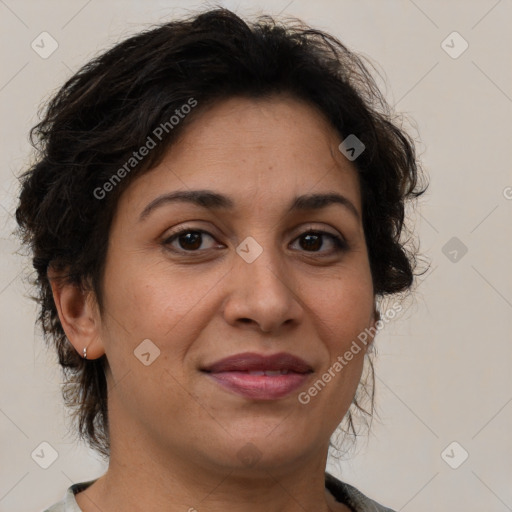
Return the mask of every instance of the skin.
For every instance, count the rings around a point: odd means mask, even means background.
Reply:
[[[298,393],[306,390],[348,349],[359,333],[375,324],[374,294],[361,216],[361,199],[356,169],[339,151],[340,136],[316,109],[294,98],[279,96],[262,100],[231,98],[203,111],[185,130],[158,166],[134,180],[121,196],[111,229],[104,282],[104,312],[100,314],[93,295],[69,285],[52,285],[59,315],[69,340],[80,354],[86,346],[88,360],[107,354],[111,451],[109,470],[88,489],[75,496],[82,511],[176,511],[317,512],[350,510],[326,492],[324,479],[329,439],[348,409],[360,380],[364,357],[363,349],[306,406],[297,400]],[[219,386],[198,369],[225,357],[247,351],[265,354],[287,351],[307,361],[315,369],[307,384],[289,396],[273,401],[256,401],[239,396]],[[140,221],[139,215],[150,202],[163,193],[205,188],[232,197],[235,209],[213,211],[185,202],[165,203]],[[354,206],[358,216],[341,204],[332,204],[320,210],[287,213],[290,202],[299,194],[342,193]],[[348,249],[338,252],[328,236],[310,246],[303,235],[309,228],[326,231],[347,240]],[[248,264],[234,250],[249,235],[264,249],[256,260]],[[172,231],[185,227],[208,231],[199,243],[168,241]],[[133,353],[144,339],[151,339],[161,354],[147,367]],[[238,454],[249,442],[257,448],[257,462],[249,468]]]

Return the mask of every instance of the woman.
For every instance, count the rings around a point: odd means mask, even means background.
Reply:
[[[356,395],[373,340],[380,323],[377,299],[411,288],[415,259],[401,242],[405,203],[421,194],[414,148],[408,136],[391,122],[391,113],[362,62],[333,37],[299,24],[280,25],[267,16],[249,25],[228,10],[216,9],[185,20],[164,24],[124,41],[85,66],[65,84],[50,103],[44,120],[32,131],[41,151],[36,162],[23,176],[17,218],[24,242],[32,248],[40,303],[40,319],[48,341],[56,348],[66,379],[63,396],[74,411],[80,435],[110,462],[107,472],[99,478],[71,486],[62,500],[47,511],[137,510],[152,511],[390,511],[325,471],[330,438],[343,419],[353,428],[352,412],[364,409]]]

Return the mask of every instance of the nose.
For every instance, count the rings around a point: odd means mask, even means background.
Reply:
[[[304,311],[298,291],[297,280],[293,278],[291,270],[275,251],[265,248],[257,259],[249,263],[237,254],[229,278],[228,294],[224,303],[223,313],[226,321],[233,326],[259,330],[260,332],[276,334],[283,329],[298,325],[302,320]]]

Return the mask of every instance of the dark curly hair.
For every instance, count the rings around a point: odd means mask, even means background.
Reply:
[[[64,374],[63,397],[78,422],[78,434],[107,459],[110,452],[107,402],[106,357],[85,361],[68,341],[58,316],[47,272],[50,264],[64,279],[94,293],[101,312],[103,275],[110,226],[120,195],[133,178],[157,165],[170,145],[203,108],[231,97],[264,98],[277,94],[287,94],[309,103],[325,115],[342,139],[354,133],[367,149],[353,162],[359,174],[363,209],[363,223],[376,298],[410,290],[416,266],[415,251],[403,242],[405,204],[424,192],[412,138],[398,124],[363,61],[334,37],[294,19],[282,23],[266,15],[249,24],[227,9],[219,8],[157,26],[126,39],[85,65],[64,84],[47,106],[43,119],[31,131],[31,141],[36,151],[35,163],[20,176],[21,190],[16,215],[20,237],[33,256],[40,322],[47,344],[55,346]],[[157,129],[159,144],[114,182],[114,175],[120,176],[120,166],[131,159]],[[169,120],[193,100],[197,106],[175,126]],[[110,183],[109,194],[97,193]],[[353,425],[349,410],[347,416],[351,429]]]

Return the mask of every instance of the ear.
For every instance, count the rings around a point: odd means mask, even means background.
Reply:
[[[83,358],[83,349],[86,348],[87,359],[96,359],[102,356],[105,352],[100,335],[101,319],[93,292],[83,290],[79,285],[69,283],[62,279],[61,274],[49,266],[47,273],[61,324],[69,341]]]

